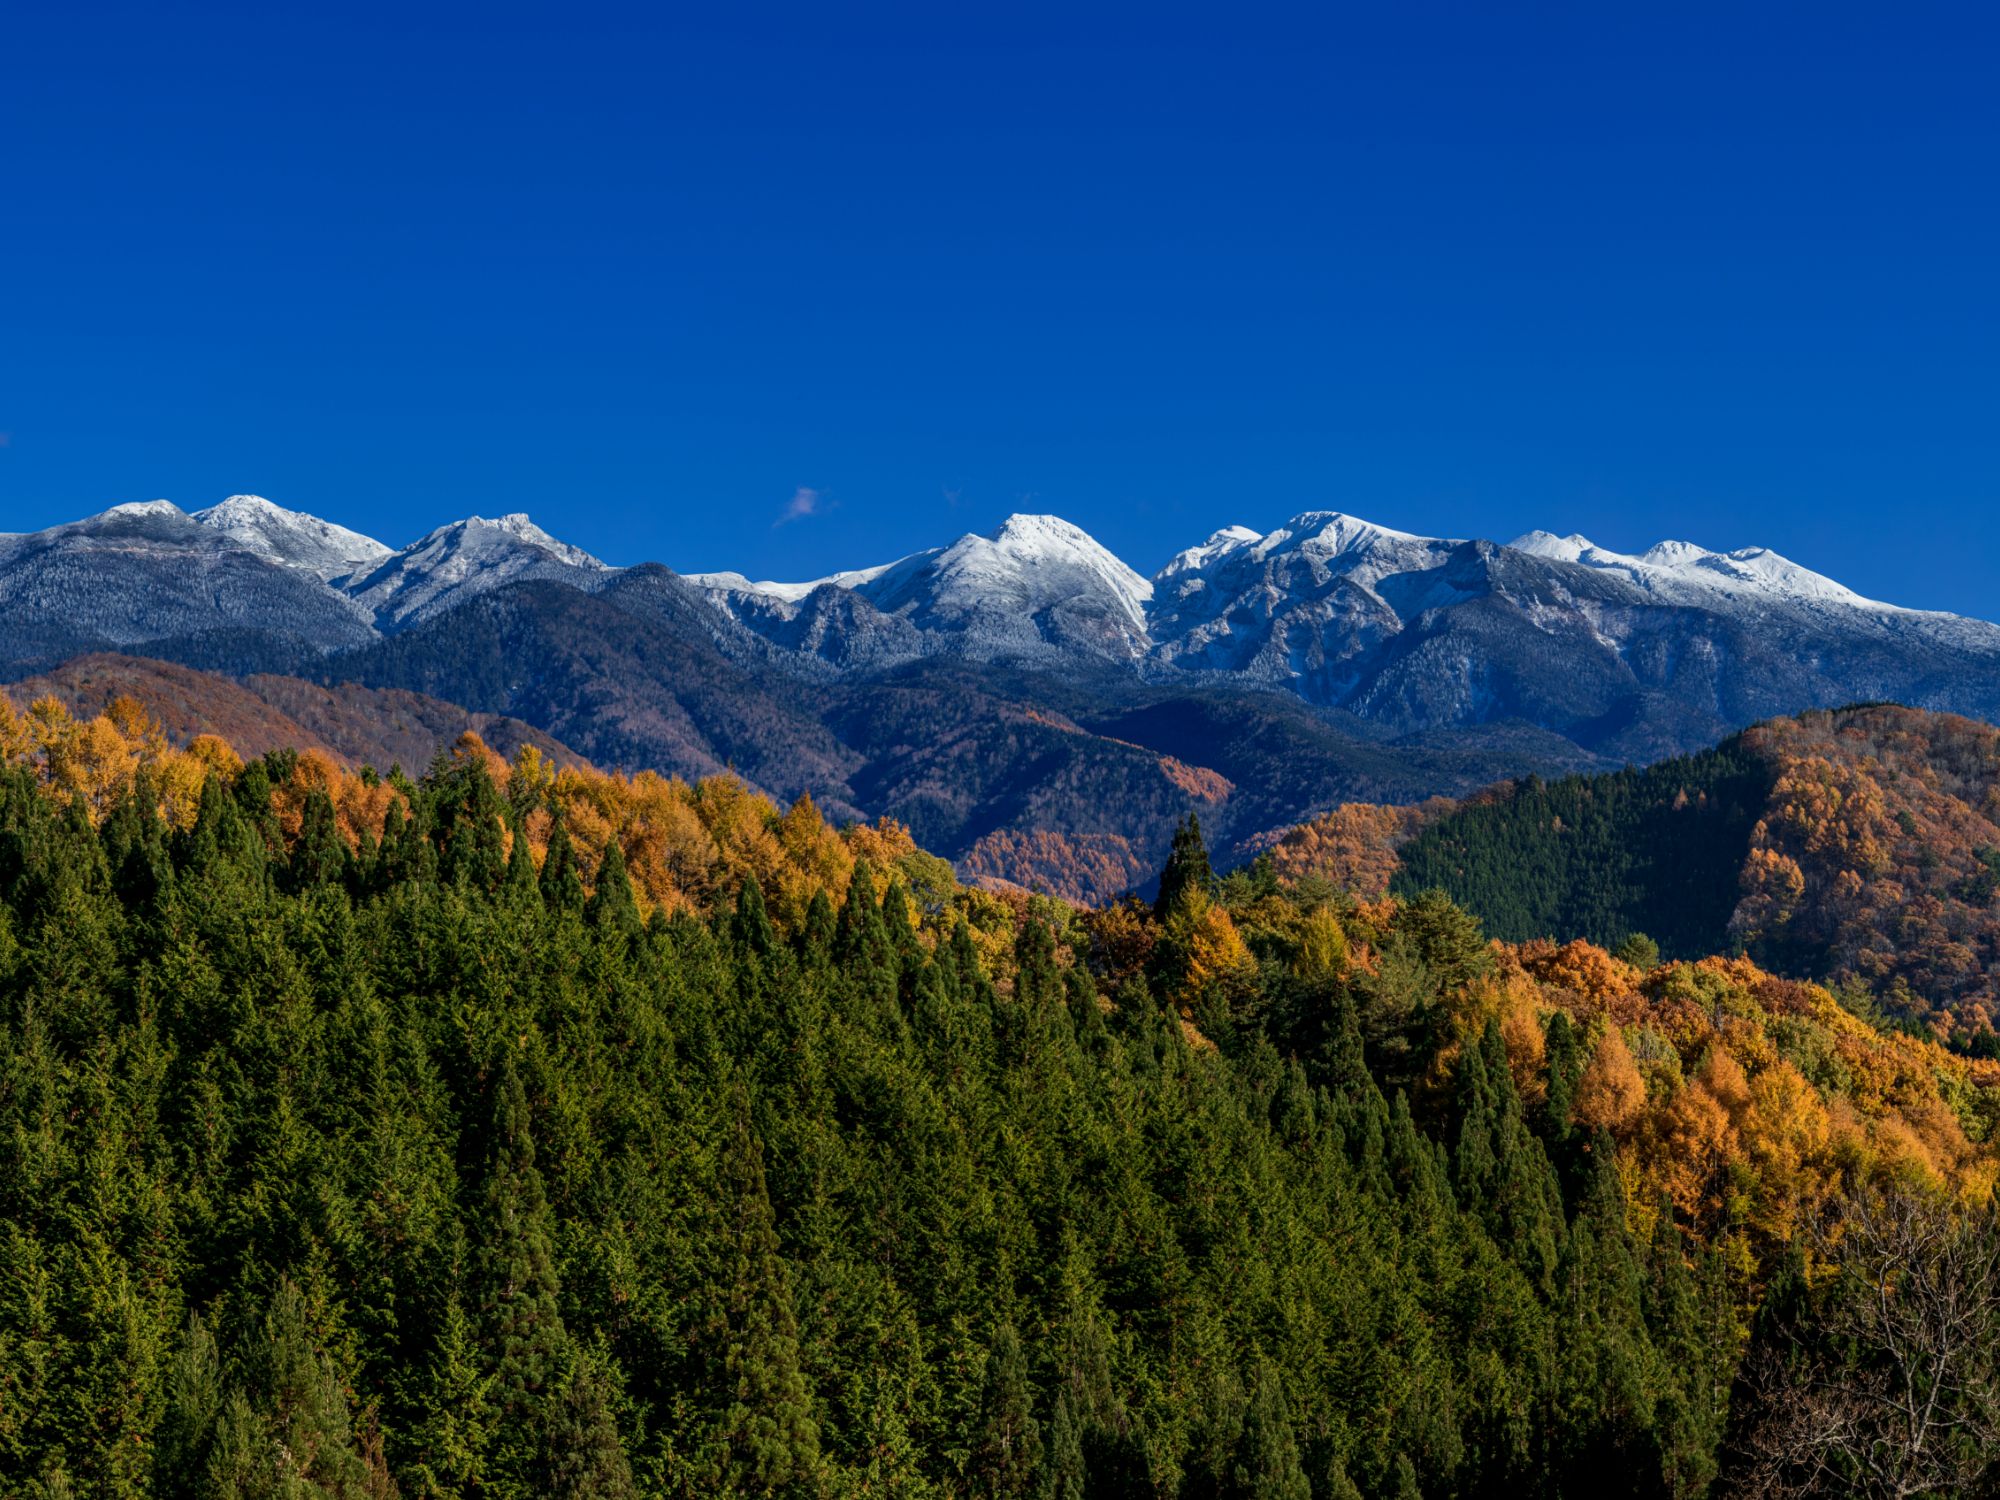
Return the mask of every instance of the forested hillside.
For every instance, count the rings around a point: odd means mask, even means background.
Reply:
[[[1580,936],[1614,948],[1636,937],[1673,959],[1738,950],[1780,973],[1834,984],[1852,1005],[1926,1028],[1958,1045],[2000,1053],[2000,730],[1971,720],[1891,705],[1867,705],[1769,720],[1708,751],[1641,770],[1510,783],[1454,804],[1439,799],[1415,808],[1344,804],[1263,842],[1286,878],[1323,877],[1363,893],[1443,891],[1478,915],[1491,934],[1514,941]]]
[[[505,763],[470,737],[415,782],[281,751],[246,763],[214,739],[177,749],[129,703],[90,723],[45,704],[0,723],[0,1272],[0,1473],[10,1491],[47,1496],[1189,1495],[1690,1495],[1776,1483],[1835,1493],[1963,1493],[1993,1477],[1995,1069],[1860,1021],[1819,988],[1778,981],[1741,959],[1636,966],[1587,944],[1495,944],[1443,897],[1362,901],[1273,862],[1219,881],[1189,821],[1152,904],[1085,909],[964,888],[894,824],[832,829],[806,801],[782,811],[725,776],[696,784],[551,767],[531,746]]]
[[[1546,782],[1531,778],[1497,795],[1478,798],[1424,827],[1402,847],[1392,888],[1407,894],[1438,886],[1475,911],[1496,936],[1516,940],[1553,936],[1580,936],[1613,946],[1642,929],[1672,958],[1716,952],[1724,944],[1749,838],[1776,775],[1768,762],[1738,741],[1646,769]]]

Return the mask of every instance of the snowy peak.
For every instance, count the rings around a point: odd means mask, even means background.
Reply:
[[[1312,511],[1295,516],[1283,527],[1263,539],[1260,549],[1269,553],[1290,542],[1308,553],[1328,557],[1370,550],[1384,545],[1395,546],[1404,544],[1435,545],[1438,540],[1392,529],[1337,511]]]
[[[1532,530],[1506,544],[1514,550],[1551,560],[1577,562],[1586,554],[1597,550],[1591,541],[1577,532],[1563,538],[1544,530]]]
[[[120,503],[110,507],[88,520],[100,520],[120,518],[181,517],[186,514],[172,502],[162,498],[149,501]]]
[[[1742,601],[1761,599],[1808,605],[1832,605],[1875,612],[1899,612],[1897,607],[1869,599],[1762,546],[1720,553],[1686,541],[1664,540],[1633,556],[1597,546],[1578,534],[1558,538],[1545,531],[1532,531],[1508,544],[1515,550],[1551,560],[1574,563],[1620,576],[1666,601],[1696,603],[1722,596]]]
[[[968,591],[987,583],[1002,582],[1023,602],[1033,601],[1042,606],[1061,602],[1060,591],[1073,586],[1105,591],[1116,601],[1136,631],[1144,631],[1145,606],[1152,593],[1152,585],[1082,529],[1056,516],[1015,514],[988,536],[964,536],[939,558],[938,572],[955,589]]]
[[[838,572],[805,583],[753,582],[738,572],[693,574],[687,577],[714,605],[756,629],[790,631],[814,591],[831,585],[865,600],[879,615],[897,617],[902,649],[932,649],[954,641],[967,654],[982,659],[1038,655],[1068,647],[1117,660],[1136,660],[1149,648],[1145,624],[1153,585],[1076,525],[1053,515],[1014,514],[988,534],[966,534],[948,546],[912,553],[892,563]]]
[[[256,495],[233,495],[218,504],[195,513],[190,519],[219,533],[248,552],[283,565],[302,569],[326,581],[355,574],[376,566],[391,554],[391,549],[372,538],[304,513],[289,510]]]
[[[1243,525],[1231,525],[1215,531],[1202,543],[1177,553],[1155,576],[1155,583],[1202,569],[1218,559],[1261,541],[1263,534]]]
[[[553,577],[571,581],[609,571],[603,563],[582,550],[553,538],[520,512],[490,520],[476,515],[438,528],[411,545],[386,557],[371,571],[346,580],[345,586],[355,599],[386,624],[402,625],[432,615],[462,598],[520,578]]]

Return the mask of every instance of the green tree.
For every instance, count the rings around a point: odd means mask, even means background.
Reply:
[[[1160,879],[1159,891],[1154,904],[1155,919],[1164,921],[1180,901],[1184,892],[1194,890],[1206,894],[1212,893],[1216,884],[1197,814],[1190,812],[1177,828]]]

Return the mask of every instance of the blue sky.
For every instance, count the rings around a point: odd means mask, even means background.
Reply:
[[[794,577],[884,558],[1032,508],[1076,520],[1145,571],[1216,527],[1332,506],[1412,531],[1507,538],[1534,525],[1634,548],[1670,534],[1721,547],[1763,542],[1879,597],[1988,615],[2000,537],[2000,27],[1981,6],[1090,7],[104,6],[15,7],[0,53],[0,527],[27,530],[119,501],[167,496],[191,508],[248,489],[400,542],[457,515],[521,510],[606,558]]]

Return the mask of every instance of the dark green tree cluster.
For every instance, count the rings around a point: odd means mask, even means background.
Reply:
[[[287,845],[268,812],[275,760],[209,785],[192,828],[169,834],[136,797],[97,827],[14,772],[0,787],[0,1489],[44,1496],[1244,1496],[1697,1495],[1714,1476],[1736,1327],[1714,1258],[1629,1235],[1610,1150],[1577,1136],[1559,1102],[1524,1104],[1497,1031],[1465,1050],[1446,1096],[1419,1092],[1437,997],[1482,962],[1478,927],[1442,900],[1414,905],[1377,972],[1349,977],[1266,958],[1218,1052],[1137,979],[1102,997],[1060,910],[1037,902],[997,967],[963,924],[919,935],[896,871],[860,869],[839,906],[821,893],[795,934],[776,931],[754,882],[710,918],[642,919],[615,849],[586,873],[559,828],[539,872],[504,831],[520,819],[475,765],[439,764],[376,840],[348,849],[318,806]],[[1208,880],[1197,831],[1178,858],[1188,880]]]
[[[1391,890],[1406,896],[1436,888],[1479,916],[1491,934],[1507,941],[1580,938],[1615,948],[1637,934],[1648,934],[1651,955],[1686,960],[1725,951],[1750,834],[1772,788],[1772,765],[1733,739],[1716,748],[1642,769],[1548,781],[1528,777],[1497,796],[1473,800],[1422,830],[1403,847]]]

